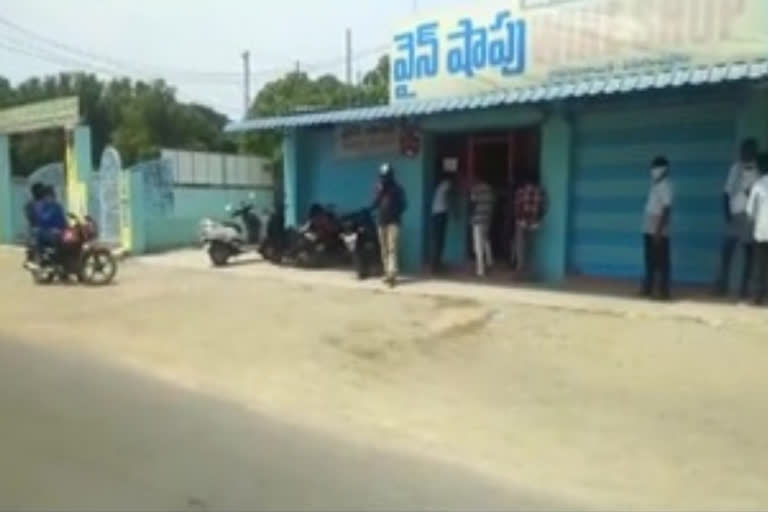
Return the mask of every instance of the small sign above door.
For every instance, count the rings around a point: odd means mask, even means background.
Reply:
[[[401,131],[398,125],[393,123],[375,123],[377,124],[340,126],[336,128],[336,155],[340,158],[354,158],[366,156],[385,155],[396,155],[400,153]]]

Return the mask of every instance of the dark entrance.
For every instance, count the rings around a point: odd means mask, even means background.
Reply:
[[[540,131],[538,125],[507,131],[495,131],[455,134],[439,136],[436,142],[436,160],[434,166],[434,182],[443,170],[447,159],[452,160],[457,164],[457,177],[462,199],[467,202],[471,187],[476,179],[484,179],[494,190],[495,194],[494,217],[490,234],[493,253],[496,261],[500,264],[510,260],[511,222],[511,208],[512,192],[516,183],[526,174],[538,176],[540,163]],[[473,258],[470,228],[467,220],[466,253],[468,262]]]

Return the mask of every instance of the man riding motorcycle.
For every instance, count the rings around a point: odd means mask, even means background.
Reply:
[[[68,226],[66,215],[64,210],[60,203],[57,201],[53,187],[47,186],[45,190],[43,197],[40,201],[36,202],[35,209],[35,213],[37,228],[37,245],[36,250],[39,257],[43,255],[46,249],[50,248],[57,249],[60,243],[61,234]]]
[[[37,209],[39,202],[44,199],[46,192],[46,188],[44,184],[38,182],[33,184],[30,189],[30,199],[25,205],[24,212],[27,223],[27,245],[25,266],[28,267],[35,264],[38,256],[36,249],[37,245],[38,231]]]

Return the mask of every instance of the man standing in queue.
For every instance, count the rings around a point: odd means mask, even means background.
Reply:
[[[757,276],[757,285],[755,291],[754,301],[756,305],[764,306],[768,291],[768,154],[761,154],[757,159],[757,164],[761,177],[751,186],[746,208],[746,212],[753,225],[753,238],[755,245]]]
[[[670,251],[670,228],[671,212],[673,201],[673,189],[669,177],[669,163],[666,158],[659,156],[652,161],[650,172],[651,181],[645,210],[644,229],[645,276],[642,293],[645,297],[652,297],[656,288],[658,292],[658,298],[665,300],[670,299],[670,274],[671,270]]]
[[[746,212],[747,203],[752,186],[757,182],[760,177],[757,161],[758,151],[758,142],[754,139],[747,139],[742,143],[738,162],[732,166],[727,179],[723,196],[723,206],[726,225],[726,232],[724,237],[721,258],[721,264],[715,291],[719,296],[726,296],[728,292],[733,256],[741,244],[744,256],[740,290],[740,297],[745,300],[748,296],[753,264],[754,248],[754,240],[752,222]]]
[[[398,272],[398,257],[400,226],[403,214],[407,206],[405,192],[395,179],[393,167],[388,163],[383,163],[380,168],[380,180],[376,190],[375,198],[372,208],[378,211],[378,230],[384,279],[385,283],[392,287],[396,284]]]
[[[434,193],[431,208],[432,241],[431,264],[433,273],[440,273],[443,269],[443,255],[445,243],[449,209],[450,197],[452,193],[453,183],[452,177],[449,173],[445,172],[441,175]]]

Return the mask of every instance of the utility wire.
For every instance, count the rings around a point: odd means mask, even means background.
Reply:
[[[0,15],[0,24],[30,39],[38,45],[37,54],[45,52],[40,58],[53,62],[53,59],[58,58],[69,63],[77,62],[79,66],[107,74],[125,76],[129,69],[133,74],[149,77],[165,76],[179,78],[183,81],[215,81],[238,83],[242,77],[242,73],[238,72],[179,69],[148,68],[145,64],[140,64],[118,59],[72,46],[57,40],[36,33]],[[302,68],[307,71],[318,71],[342,65],[345,60],[344,56],[333,59],[310,64]],[[256,79],[291,71],[289,67],[274,67],[251,71],[251,76]],[[354,62],[367,57],[373,54],[385,52],[389,46],[378,46],[363,51],[353,56]],[[28,53],[33,53],[29,48],[21,48],[19,52]],[[47,46],[52,46],[52,49],[40,49],[40,43]]]

